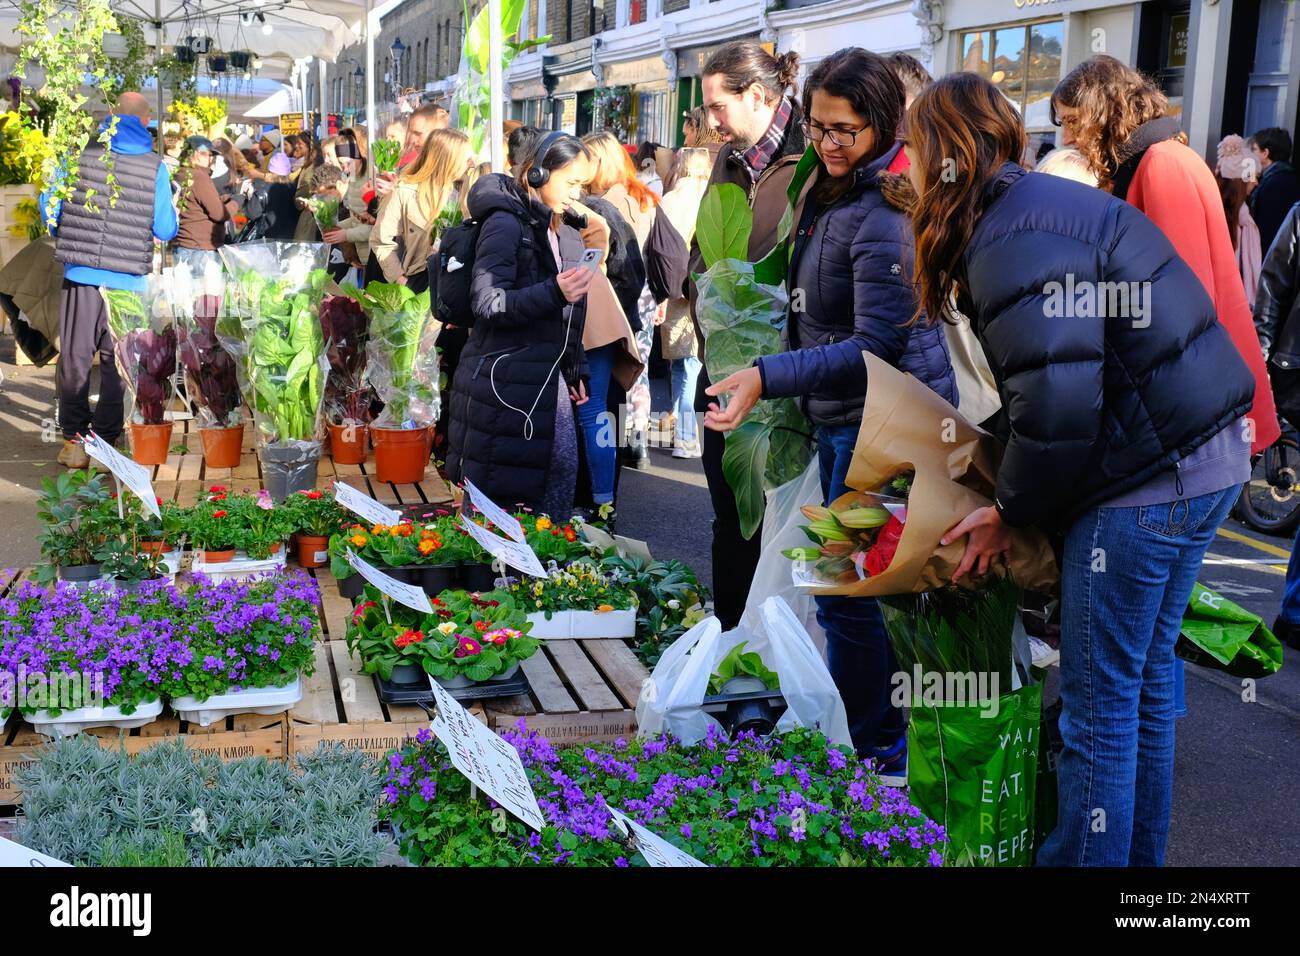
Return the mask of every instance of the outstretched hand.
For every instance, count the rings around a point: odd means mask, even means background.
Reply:
[[[732,431],[741,424],[762,396],[762,381],[760,371],[755,367],[749,367],[732,374],[720,382],[706,389],[706,395],[713,397],[724,395],[730,396],[724,410],[719,403],[709,403],[704,422],[705,426],[716,431]]]

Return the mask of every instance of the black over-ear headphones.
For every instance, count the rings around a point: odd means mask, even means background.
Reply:
[[[534,154],[533,162],[526,175],[526,180],[529,186],[535,189],[540,188],[548,182],[551,171],[543,166],[545,160],[550,149],[559,141],[571,135],[562,131],[552,131],[545,136],[538,146]]]

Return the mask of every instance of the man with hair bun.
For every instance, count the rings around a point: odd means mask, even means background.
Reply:
[[[733,183],[746,193],[754,215],[749,244],[749,261],[758,261],[776,245],[780,222],[788,204],[787,195],[797,165],[807,146],[801,127],[802,112],[797,101],[798,54],[790,51],[775,57],[754,40],[730,42],[709,57],[702,74],[703,105],[709,127],[723,139],[709,184]],[[716,615],[726,629],[735,628],[743,611],[760,553],[761,529],[748,540],[742,535],[735,497],[723,473],[722,461],[725,439],[721,432],[703,431],[703,463],[714,510],[712,555]],[[694,409],[703,414],[710,405],[704,390],[711,386],[706,369],[699,377]],[[697,243],[692,243],[687,276],[705,271]],[[687,288],[693,306],[696,292],[692,281]],[[705,340],[696,320],[698,342]]]

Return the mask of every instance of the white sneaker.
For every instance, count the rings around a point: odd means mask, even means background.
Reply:
[[[690,459],[702,457],[702,449],[698,440],[690,442],[679,443],[674,446],[672,453],[672,458],[683,459]]]

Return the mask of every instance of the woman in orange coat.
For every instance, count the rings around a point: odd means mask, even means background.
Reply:
[[[1154,82],[1111,56],[1097,55],[1079,65],[1062,80],[1052,95],[1053,120],[1064,129],[1064,145],[1073,145],[1085,156],[1101,187],[1138,208],[1160,227],[1182,259],[1192,268],[1215,303],[1217,315],[1256,379],[1255,402],[1244,422],[1253,455],[1272,444],[1281,435],[1272,392],[1235,255],[1221,199],[1213,173],[1201,157],[1185,145],[1178,115],[1169,115],[1168,99]]]

